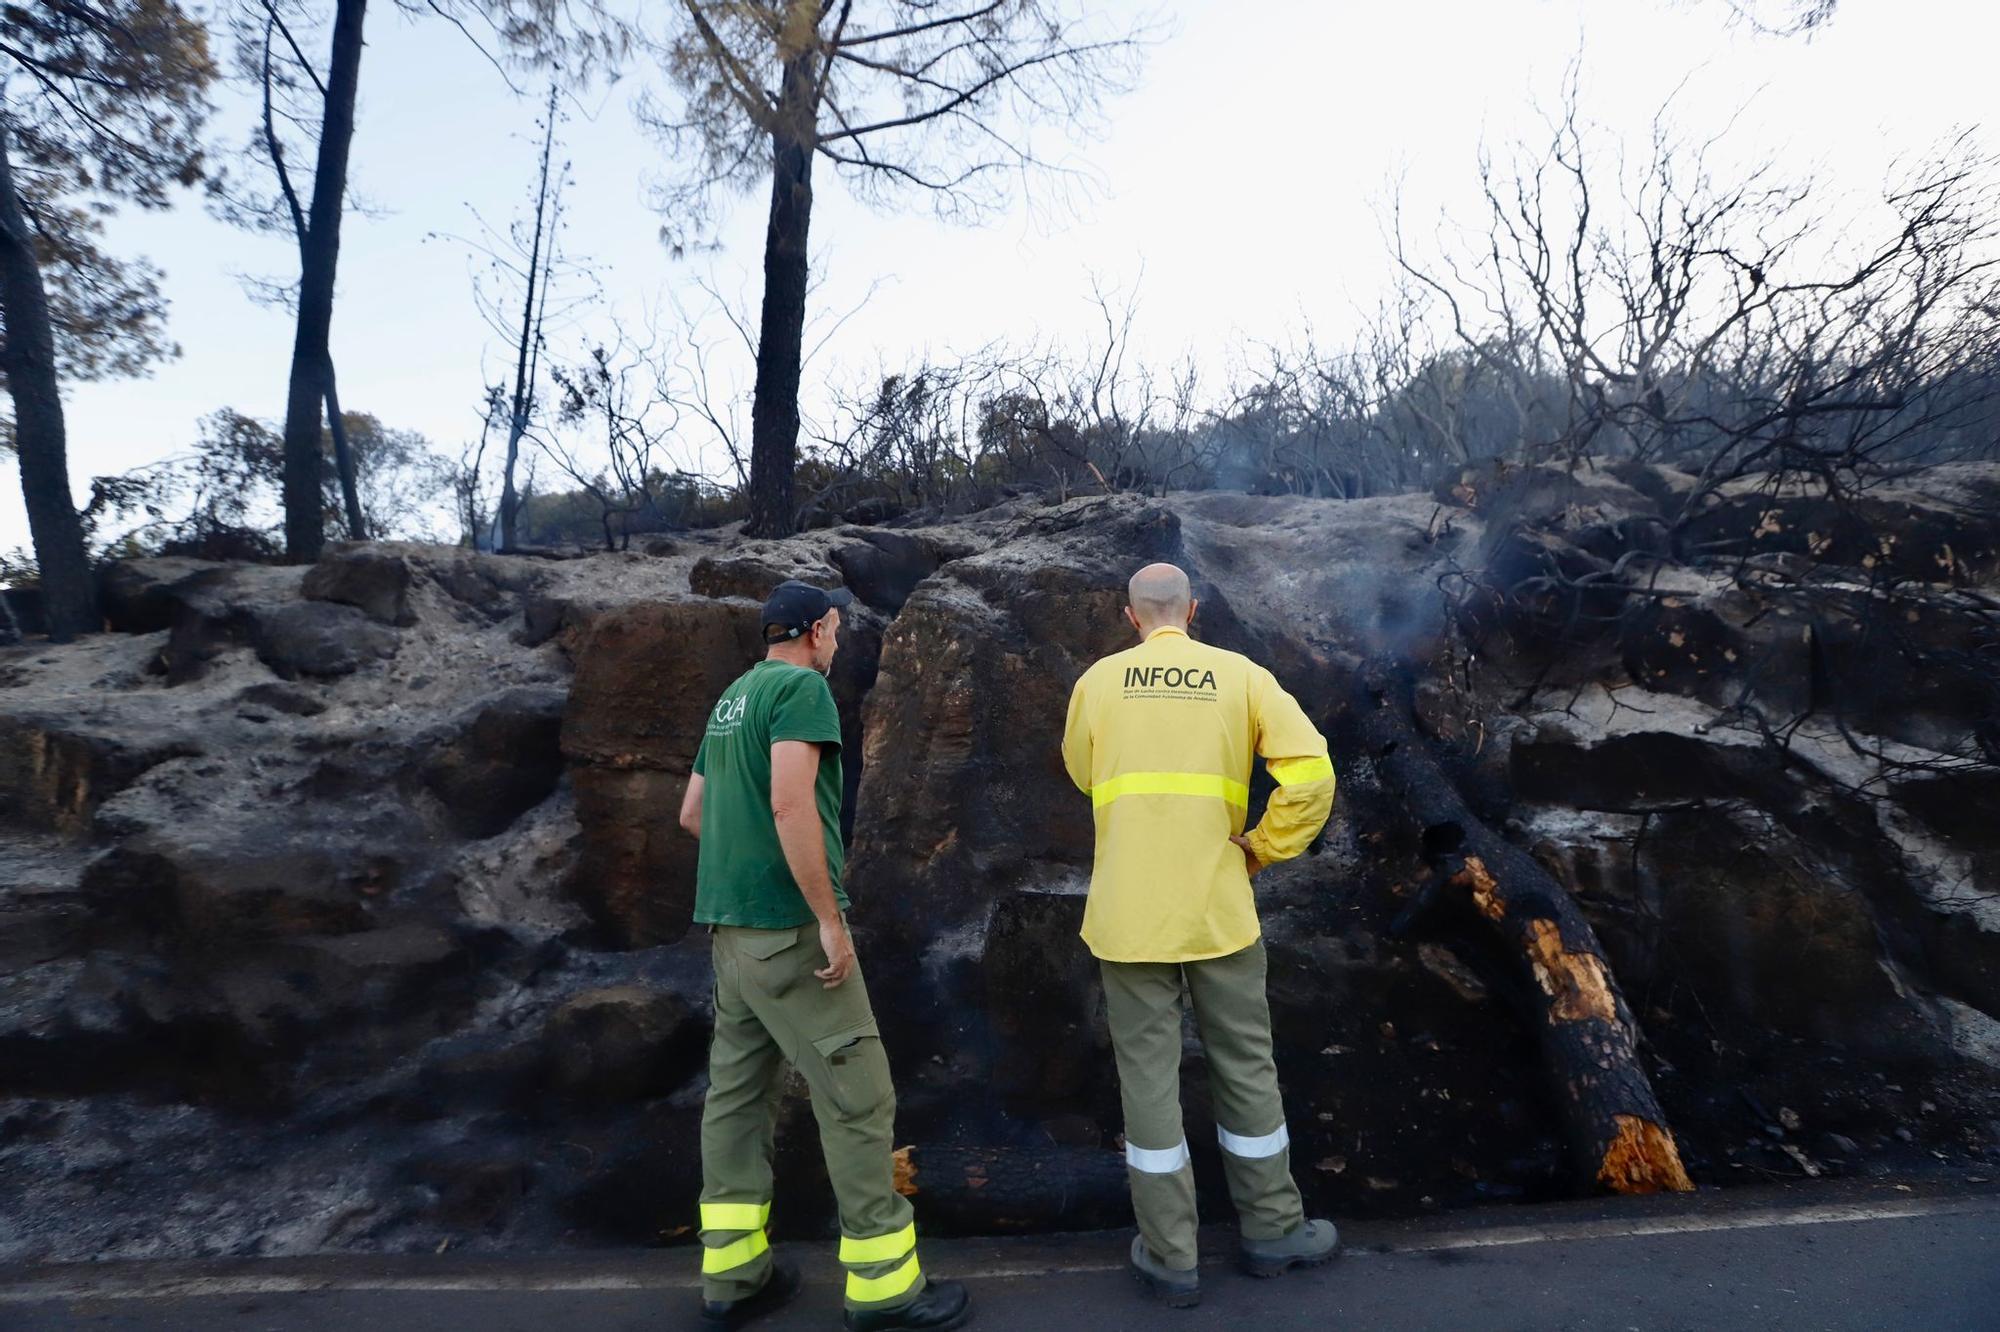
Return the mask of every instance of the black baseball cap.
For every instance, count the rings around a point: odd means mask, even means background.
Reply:
[[[790,631],[776,640],[766,631],[766,641],[781,641],[801,636],[833,609],[845,607],[853,602],[853,594],[845,588],[826,589],[798,580],[786,580],[773,589],[763,606],[760,623],[764,631],[776,626]]]

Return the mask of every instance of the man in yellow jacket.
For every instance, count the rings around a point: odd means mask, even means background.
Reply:
[[[1328,1261],[1338,1250],[1334,1225],[1306,1218],[1290,1168],[1287,1130],[1273,1061],[1264,948],[1249,879],[1262,867],[1302,854],[1328,819],[1336,783],[1325,740],[1269,671],[1243,656],[1194,641],[1189,634],[1196,607],[1185,571],[1155,563],[1130,579],[1126,616],[1143,641],[1093,664],[1073,690],[1062,748],[1068,774],[1095,807],[1095,859],[1081,936],[1100,962],[1125,1116],[1126,1158],[1139,1232],[1131,1248],[1131,1268],[1153,1294],[1175,1308],[1198,1303],[1195,1198],[1178,1096],[1184,990],[1207,1056],[1215,1117],[1229,1186],[1241,1223],[1240,1254],[1245,1270],[1262,1277]],[[1245,834],[1252,764],[1260,756],[1277,785],[1259,825]]]

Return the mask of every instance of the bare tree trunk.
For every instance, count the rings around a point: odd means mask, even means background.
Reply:
[[[356,464],[349,442],[339,402],[335,369],[329,356],[325,370],[325,389],[324,398],[329,429],[331,434],[347,520],[349,540],[360,541],[369,539],[358,493],[358,482]]]
[[[102,628],[81,523],[70,492],[66,454],[66,428],[56,369],[53,331],[32,234],[16,192],[10,159],[10,136],[4,116],[0,116],[0,311],[6,327],[6,371],[14,407],[18,463],[52,641],[62,642]]]
[[[546,115],[545,134],[539,169],[534,226],[525,283],[524,307],[517,345],[516,377],[511,402],[499,513],[500,550],[515,549],[517,512],[521,504],[514,482],[521,441],[528,429],[534,405],[534,388],[541,319],[537,304],[545,312],[548,287],[548,271],[553,265],[554,236],[548,236],[549,256],[544,257],[544,236],[550,222],[551,183],[550,165],[556,126],[557,88],[552,83]]]
[[[747,533],[757,536],[784,536],[795,530],[793,487],[799,419],[798,402],[809,277],[808,236],[811,208],[812,135],[817,113],[813,103],[815,55],[809,50],[788,60],[784,67],[778,131],[773,134],[773,180],[764,263],[765,274],[752,413],[752,449]]]
[[[330,333],[339,244],[363,36],[366,0],[338,0],[311,204],[301,248],[301,283],[284,434],[284,501],[287,557],[295,563],[318,559],[324,542],[321,441],[322,409],[329,383]]]
[[[498,550],[510,551],[516,548],[516,518],[520,503],[514,483],[514,473],[519,454],[519,446],[527,424],[518,410],[510,416],[498,517]]]
[[[1429,894],[1449,888],[1463,893],[1476,916],[1518,961],[1529,1019],[1539,1039],[1546,1078],[1578,1176],[1587,1186],[1624,1194],[1693,1189],[1636,1049],[1637,1029],[1593,930],[1565,889],[1526,852],[1492,831],[1466,806],[1414,724],[1407,688],[1396,686],[1397,666],[1370,671],[1369,701],[1358,720],[1360,733],[1380,776],[1423,830],[1423,844],[1435,875]]]

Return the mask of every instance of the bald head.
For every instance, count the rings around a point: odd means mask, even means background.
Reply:
[[[1143,568],[1132,577],[1128,585],[1128,599],[1131,618],[1142,635],[1162,626],[1184,627],[1188,624],[1193,603],[1190,579],[1183,570],[1171,564],[1154,563]]]

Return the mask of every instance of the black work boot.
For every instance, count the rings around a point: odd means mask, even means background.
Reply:
[[[733,1301],[703,1301],[702,1310],[703,1328],[720,1331],[741,1328],[757,1318],[782,1308],[798,1294],[801,1284],[800,1272],[794,1265],[774,1256],[771,1274],[760,1288],[750,1295]]]
[[[931,1280],[917,1299],[907,1304],[891,1308],[846,1311],[844,1316],[847,1332],[936,1332],[963,1327],[970,1318],[969,1294],[960,1282]]]
[[[1177,1269],[1168,1267],[1153,1255],[1141,1236],[1134,1236],[1128,1260],[1128,1268],[1152,1297],[1170,1308],[1193,1308],[1201,1302],[1198,1269]]]

